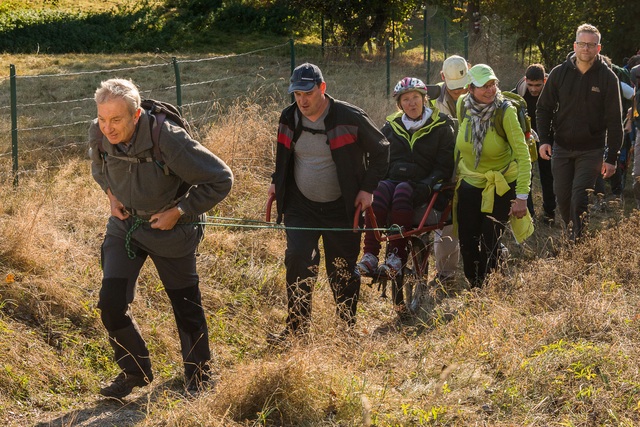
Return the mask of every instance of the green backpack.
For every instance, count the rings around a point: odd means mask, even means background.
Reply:
[[[494,115],[494,126],[498,135],[504,139],[508,139],[503,125],[504,115],[507,108],[512,105],[516,107],[518,120],[521,128],[524,134],[532,162],[538,160],[538,152],[535,138],[533,135],[531,125],[531,119],[528,113],[526,101],[519,94],[507,91],[500,94],[505,98],[503,102],[498,108]],[[460,122],[463,120],[466,114],[466,109],[464,102],[460,102],[458,114]]]

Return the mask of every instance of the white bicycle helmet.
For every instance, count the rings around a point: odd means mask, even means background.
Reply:
[[[393,93],[393,97],[397,99],[404,93],[411,91],[416,91],[426,96],[427,94],[427,88],[423,81],[417,78],[409,77],[405,77],[397,83],[394,89]]]

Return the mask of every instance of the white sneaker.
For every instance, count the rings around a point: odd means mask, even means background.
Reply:
[[[501,260],[505,260],[509,258],[509,250],[504,244],[500,243],[499,246],[499,252]]]
[[[402,269],[402,260],[394,251],[388,254],[384,264],[380,268],[385,270],[389,276],[393,276],[400,273]]]
[[[377,257],[371,253],[365,253],[361,259],[356,265],[356,267],[360,274],[365,275],[369,274],[373,274],[376,270],[378,266],[378,262],[379,262]]]

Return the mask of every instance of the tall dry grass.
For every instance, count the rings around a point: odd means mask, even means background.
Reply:
[[[7,426],[335,426],[415,426],[419,425],[564,426],[608,425],[631,426],[640,424],[639,344],[640,217],[636,212],[624,219],[618,211],[593,216],[591,237],[574,247],[564,241],[559,227],[540,227],[524,247],[508,243],[512,253],[502,274],[495,274],[484,289],[453,293],[437,307],[434,323],[402,326],[376,288],[363,285],[356,333],[346,332],[338,320],[327,281],[322,274],[315,290],[313,322],[310,337],[281,352],[266,346],[265,333],[281,328],[287,311],[282,262],[285,242],[282,231],[208,225],[198,262],[218,381],[215,389],[188,399],[181,389],[182,369],[174,321],[160,282],[151,263],[143,268],[133,311],[150,346],[156,381],[121,404],[97,399],[98,386],[117,373],[95,306],[100,283],[99,250],[108,213],[107,199],[90,177],[88,161],[81,156],[70,156],[56,168],[50,168],[45,159],[14,188],[8,165],[2,162],[0,194],[0,417]],[[255,102],[252,96],[237,101],[210,126],[198,129],[202,142],[232,166],[236,180],[231,195],[210,213],[218,217],[262,219],[273,161],[277,118],[287,99],[284,94]],[[324,66],[330,94],[363,107],[379,125],[395,107],[380,88],[379,65],[341,63]],[[405,63],[408,75],[420,65]]]

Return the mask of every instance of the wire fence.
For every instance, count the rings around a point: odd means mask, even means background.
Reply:
[[[361,81],[360,95],[378,98],[389,97],[392,84],[405,75],[419,76],[432,83],[438,82],[442,61],[450,54],[468,55],[468,35],[459,26],[440,22],[430,24],[423,37],[399,45],[387,43],[383,51],[372,51],[368,47],[358,48],[294,44],[292,40],[282,44],[235,55],[192,57],[150,57],[145,61],[138,59],[98,69],[56,73],[26,74],[10,65],[10,77],[0,81],[0,173],[9,174],[17,186],[19,176],[47,168],[57,168],[70,156],[86,156],[87,127],[96,114],[93,94],[100,81],[116,77],[129,78],[138,85],[143,97],[161,100],[178,105],[198,136],[200,130],[212,124],[233,105],[249,98],[254,102],[284,105],[292,100],[287,93],[288,79],[294,66],[305,61],[311,61],[321,65],[326,76],[349,76],[348,82],[332,81],[331,93],[350,100],[354,81]]]

